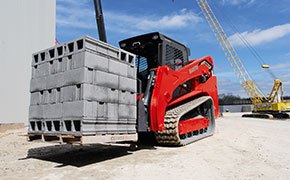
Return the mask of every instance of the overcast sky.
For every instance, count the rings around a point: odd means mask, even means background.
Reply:
[[[166,35],[183,43],[191,49],[191,59],[198,58],[206,55],[211,55],[215,61],[215,73],[218,77],[219,93],[230,93],[246,97],[245,92],[241,87],[222,51],[222,50],[205,20],[197,4],[194,0],[153,0],[124,0],[120,1],[112,0],[103,0],[103,8],[108,39],[109,43],[117,46],[120,40],[136,35],[155,31],[159,31]],[[273,84],[273,78],[265,70],[261,69],[259,63],[239,39],[235,31],[230,26],[231,22],[256,50],[267,64],[271,65],[273,73],[284,82],[284,87],[286,94],[290,96],[290,0],[284,0],[276,1],[270,0],[209,0],[210,5],[223,26],[231,41],[244,63],[246,68],[250,73],[257,84],[266,95],[270,92]],[[61,43],[84,35],[88,35],[98,38],[96,28],[94,12],[93,0],[57,0],[57,38]]]

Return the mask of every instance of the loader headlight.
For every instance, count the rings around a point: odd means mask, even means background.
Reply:
[[[126,43],[123,43],[120,45],[121,47],[122,48],[126,47]]]
[[[160,37],[158,35],[154,35],[152,38],[154,40],[156,40]]]

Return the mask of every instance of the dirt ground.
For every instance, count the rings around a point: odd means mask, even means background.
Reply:
[[[11,130],[0,134],[0,179],[51,179],[55,180],[60,179],[148,179],[231,179],[289,179],[290,175],[290,121],[265,120],[257,119],[243,119],[234,114],[228,114],[217,120],[216,132],[213,136],[183,147],[167,147],[149,146],[134,150],[130,149],[127,145],[92,145],[83,147],[67,145],[59,145],[51,143],[33,142],[27,142],[25,137],[26,129]]]

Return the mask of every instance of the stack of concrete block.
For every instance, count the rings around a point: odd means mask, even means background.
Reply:
[[[33,54],[32,63],[32,76],[30,88],[31,96],[29,115],[29,134],[62,134],[85,135],[112,134],[123,134],[136,133],[136,120],[137,116],[136,101],[136,78],[135,55],[92,38],[86,36],[70,42]]]

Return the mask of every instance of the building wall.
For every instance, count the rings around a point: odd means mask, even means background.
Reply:
[[[0,2],[0,20],[1,24],[0,33],[0,98],[0,123],[27,122],[30,97],[29,90],[31,74],[31,54],[40,50],[54,45],[55,39],[56,7],[56,0],[4,0]]]

